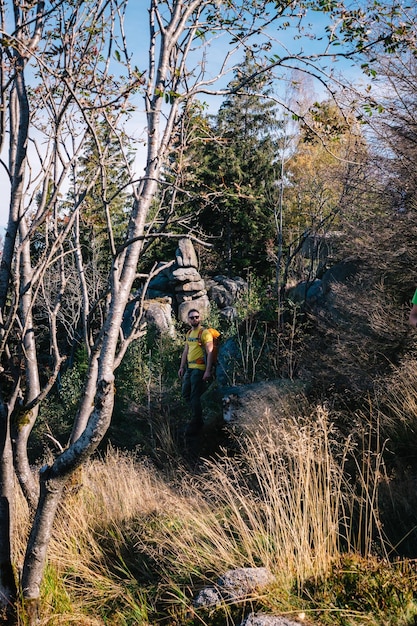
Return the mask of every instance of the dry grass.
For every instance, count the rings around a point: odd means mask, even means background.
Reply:
[[[43,589],[45,624],[71,624],[77,616],[78,624],[149,625],[159,610],[186,615],[191,606],[191,598],[198,586],[213,581],[227,569],[245,566],[267,566],[277,577],[273,594],[275,607],[279,596],[287,600],[295,589],[302,589],[304,581],[324,579],[341,554],[341,540],[349,549],[356,541],[350,517],[358,501],[345,476],[345,462],[352,449],[350,439],[339,443],[325,408],[319,407],[313,415],[296,418],[281,414],[278,421],[269,413],[258,421],[259,429],[240,438],[240,454],[207,462],[203,473],[195,477],[184,473],[174,485],[161,477],[153,467],[140,463],[131,456],[112,450],[103,459],[91,461],[83,471],[81,484],[72,486],[57,519],[49,553],[49,565]],[[368,508],[375,504],[373,476],[370,470],[363,479],[362,497]]]
[[[258,430],[242,442],[242,451],[238,458],[225,459],[222,463],[209,463],[209,474],[200,481],[199,490],[208,502],[215,503],[222,516],[215,534],[224,538],[225,546],[232,546],[240,564],[266,566],[276,573],[282,572],[284,580],[301,583],[306,577],[323,575],[340,550],[340,530],[344,517],[343,465],[347,449],[343,446],[332,449],[332,428],[325,410],[320,407],[315,415],[303,423],[293,418],[277,421],[269,414],[265,415]]]
[[[129,593],[126,572],[122,571],[123,561],[117,564],[109,563],[106,554],[107,545],[111,540],[121,554],[126,538],[123,533],[123,522],[156,510],[163,510],[165,501],[169,497],[169,490],[153,470],[137,463],[133,457],[113,450],[101,460],[92,460],[69,486],[66,498],[57,516],[49,549],[49,561],[42,588],[44,624],[76,624],[93,626],[106,623],[99,617],[114,605],[112,624],[124,624],[123,612],[131,614],[135,612],[142,618],[146,612],[146,605],[140,597],[134,597]],[[23,556],[28,525],[27,508],[20,497],[16,514],[17,524],[15,555]],[[147,623],[146,619],[135,623]]]
[[[390,433],[397,433],[405,430],[408,434],[417,432],[417,385],[416,376],[417,360],[414,355],[409,355],[393,372],[391,376],[386,378],[381,382],[378,395],[379,399],[379,409],[382,416],[383,428]]]

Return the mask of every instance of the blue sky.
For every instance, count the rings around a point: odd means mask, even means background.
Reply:
[[[269,58],[274,55],[299,54],[305,53],[315,55],[323,51],[326,45],[325,28],[327,17],[319,13],[315,13],[309,18],[312,24],[310,34],[306,31],[302,37],[296,27],[292,27],[278,31],[275,25],[269,29],[268,33],[271,39],[271,49],[268,53]],[[131,0],[128,6],[125,24],[128,47],[132,50],[132,62],[140,69],[146,69],[148,61],[148,3],[144,0]],[[128,130],[138,141],[137,162],[139,176],[144,169],[141,163],[145,155],[140,139],[144,137],[143,131],[145,122],[142,99],[137,97],[137,110],[133,115],[128,125]],[[229,45],[225,36],[214,39],[209,54],[208,71],[215,77],[223,60],[225,52]],[[8,212],[9,194],[9,180],[2,166],[0,172],[0,186],[2,190],[0,202],[0,229],[6,225]],[[330,58],[327,63],[329,69],[335,70],[339,67],[345,76],[349,73],[351,78],[358,78],[360,73],[351,63],[342,62],[338,63]],[[232,77],[232,67],[243,57],[241,52],[240,56],[232,57],[230,64],[230,72],[220,80],[216,88],[224,88]],[[205,95],[200,98],[208,103],[211,112],[215,112],[222,102],[222,98]],[[276,82],[278,96],[281,87],[285,89],[285,80]],[[7,163],[7,153],[2,153],[2,157]],[[317,82],[318,97],[320,97],[320,88]],[[312,38],[313,33],[317,38]]]

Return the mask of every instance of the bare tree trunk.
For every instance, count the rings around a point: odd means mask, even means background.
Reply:
[[[16,473],[24,495],[31,509],[35,510],[39,494],[37,483],[29,465],[28,452],[28,440],[38,415],[39,407],[37,403],[33,404],[40,393],[40,387],[37,352],[35,342],[33,311],[33,297],[31,285],[33,279],[30,257],[30,244],[26,236],[26,229],[23,221],[21,221],[21,238],[24,242],[21,248],[21,279],[20,283],[22,291],[20,311],[20,320],[23,334],[22,341],[24,354],[27,395],[24,403],[32,407],[15,416],[15,426],[13,434],[15,462]]]
[[[40,589],[46,560],[47,550],[52,533],[53,524],[57,508],[61,501],[65,484],[72,472],[80,466],[94,451],[100,443],[110,424],[114,401],[114,394],[113,375],[108,372],[110,380],[101,379],[98,384],[94,410],[89,420],[87,427],[79,439],[60,455],[51,466],[47,466],[40,471],[40,498],[28,542],[22,574],[22,590],[30,618],[29,626],[34,626],[38,621],[40,609],[39,605]]]
[[[8,295],[8,289],[12,276],[12,268],[19,223],[22,217],[24,176],[29,126],[29,107],[24,77],[24,67],[31,48],[36,46],[41,34],[44,0],[37,2],[37,13],[32,37],[20,47],[20,43],[13,49],[14,86],[11,91],[9,104],[10,120],[10,129],[9,172],[11,183],[11,196],[8,225],[0,268],[0,307],[2,324],[0,334],[1,339],[5,330],[3,324],[5,307]],[[11,540],[13,528],[14,474],[10,427],[10,415],[15,405],[20,383],[17,381],[12,395],[8,403],[4,401],[2,388],[0,400],[0,451],[1,455],[0,474],[0,605],[4,607],[7,615],[13,607],[16,599],[16,585],[12,565]],[[16,35],[17,42],[25,36],[24,29],[20,29],[20,12],[17,0],[14,0]],[[4,13],[3,1],[1,5],[2,21]]]
[[[14,479],[13,458],[10,435],[9,419],[7,407],[3,402],[0,405],[0,474],[1,478],[0,491],[0,523],[1,527],[0,538],[0,621],[4,618],[7,620],[12,619],[17,593],[17,591],[12,564],[11,541],[13,533],[13,527],[12,523],[13,515],[14,493]]]
[[[65,480],[50,477],[51,470],[49,467],[41,471],[40,480],[40,496],[27,547],[21,583],[25,601],[25,608],[27,612],[29,626],[34,626],[39,623],[40,615],[40,586],[45,565],[47,549],[52,533],[53,523],[58,505],[61,501]]]

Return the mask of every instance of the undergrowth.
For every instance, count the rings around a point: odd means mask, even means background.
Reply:
[[[298,618],[303,615],[305,623],[347,626],[370,624],[374,626],[411,625],[417,612],[415,567],[411,561],[390,562],[382,533],[374,533],[378,523],[377,492],[381,477],[379,460],[369,461],[367,472],[358,472],[354,482],[349,468],[352,458],[360,457],[356,440],[341,437],[325,409],[319,406],[311,415],[263,415],[257,430],[239,433],[239,450],[232,458],[224,454],[203,464],[198,474],[179,469],[170,475],[160,473],[151,462],[110,448],[103,458],[90,461],[77,481],[69,487],[66,500],[57,519],[49,553],[49,563],[42,590],[45,624],[65,624],[125,626],[158,624],[174,626],[241,624],[246,613],[256,610]],[[193,600],[201,588],[215,584],[219,576],[231,568],[265,566],[275,575],[273,584],[236,605],[223,605],[212,610],[195,608]],[[361,557],[360,549],[367,532],[367,558]],[[372,554],[373,545],[378,544],[379,557]],[[26,527],[21,523],[21,537]],[[357,459],[356,467],[364,467]]]

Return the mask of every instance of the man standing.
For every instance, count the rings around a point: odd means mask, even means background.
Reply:
[[[205,388],[205,382],[209,380],[211,375],[213,352],[213,338],[209,330],[202,328],[199,311],[195,309],[191,309],[188,313],[188,319],[191,329],[187,334],[185,346],[182,355],[178,375],[182,380],[182,394],[185,400],[190,404],[192,417],[186,428],[186,436],[197,436],[203,425],[201,398]]]

